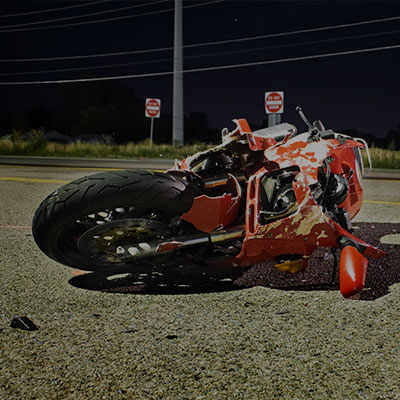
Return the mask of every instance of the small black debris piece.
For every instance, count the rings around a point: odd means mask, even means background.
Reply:
[[[285,310],[281,310],[283,311],[279,311],[275,312],[276,315],[280,315],[289,314],[289,311]]]
[[[131,326],[129,327],[128,328],[128,329],[121,331],[124,333],[133,333],[138,331],[138,330],[135,326]]]
[[[176,335],[167,335],[166,338],[167,339],[171,340],[176,339],[179,337]]]
[[[38,330],[38,328],[28,317],[24,316],[20,317],[21,316],[14,316],[11,321],[10,327],[29,331],[33,331]]]

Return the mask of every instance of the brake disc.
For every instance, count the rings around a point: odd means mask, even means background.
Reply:
[[[145,219],[139,219],[131,218],[129,219],[122,219],[98,225],[88,230],[80,236],[78,243],[78,247],[81,252],[91,257],[100,260],[105,260],[109,262],[120,262],[118,255],[118,248],[122,245],[141,245],[143,248],[148,243],[159,239],[161,240],[170,234],[170,230],[168,226],[157,221]]]

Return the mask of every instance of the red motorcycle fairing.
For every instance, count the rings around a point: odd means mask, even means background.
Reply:
[[[226,193],[221,196],[211,197],[204,195],[199,196],[194,199],[193,204],[189,211],[182,215],[181,219],[191,223],[199,230],[203,232],[210,233],[218,228],[223,228],[232,224],[237,219],[240,207],[242,193],[240,185],[236,178],[233,175],[229,174],[227,185],[231,179],[234,182],[236,194]]]
[[[286,254],[296,254],[306,259],[311,255],[316,247],[339,247],[338,240],[341,236],[346,236],[362,246],[366,255],[376,258],[382,257],[384,252],[358,239],[327,216],[316,202],[309,187],[318,181],[318,170],[327,157],[332,157],[331,169],[333,173],[342,174],[357,170],[356,161],[353,152],[353,148],[363,147],[358,141],[348,139],[342,144],[336,139],[325,139],[322,147],[319,142],[307,142],[308,134],[301,134],[283,144],[265,150],[265,158],[269,161],[273,161],[281,168],[297,167],[299,170],[292,184],[297,202],[297,209],[292,215],[265,225],[260,223],[260,194],[261,180],[269,171],[263,167],[257,174],[253,175],[248,184],[247,197],[248,211],[246,215],[246,237],[243,244],[241,253],[237,256],[238,264],[245,265],[260,262]],[[346,208],[351,218],[355,216],[361,208],[362,198],[362,191],[359,174],[353,174],[350,178],[349,192],[345,199],[340,206]]]
[[[330,165],[332,173],[344,176],[349,183],[349,191],[348,195],[342,203],[337,206],[347,209],[352,220],[355,217],[362,207],[363,193],[360,167],[357,160],[354,156],[354,152],[359,152],[360,143],[356,142],[359,146],[350,148],[349,147],[336,149],[334,153],[334,159]]]
[[[251,153],[264,151],[264,161],[262,167],[248,174],[244,235],[241,249],[236,256],[224,259],[224,264],[228,263],[233,266],[247,266],[273,259],[277,262],[274,266],[284,272],[295,273],[305,270],[309,258],[317,247],[341,248],[340,267],[340,289],[343,297],[350,297],[364,288],[368,260],[364,257],[379,258],[385,256],[384,252],[354,236],[351,232],[350,220],[356,216],[362,205],[362,190],[361,172],[363,168],[359,149],[365,147],[362,143],[350,137],[327,131],[323,138],[308,132],[296,136],[296,128],[286,123],[252,133],[245,119],[234,120],[237,126],[235,130],[223,136],[223,144],[218,148],[223,150],[231,143],[246,139]],[[218,231],[235,224],[240,208],[241,198],[240,185],[232,174],[229,179],[235,181],[236,193],[226,192],[215,197],[210,197],[204,194],[195,198],[191,209],[180,218],[193,224],[198,230],[213,235]],[[276,182],[282,174],[285,183],[279,188],[292,193],[287,208],[271,208],[271,193],[274,193]],[[323,201],[330,176],[344,188],[329,207]],[[196,154],[176,166],[180,171],[193,174],[192,167],[200,159]],[[342,216],[339,223],[330,218],[337,218],[340,213]],[[323,194],[319,198],[318,189],[323,190]],[[343,222],[342,218],[348,219],[348,223]],[[336,211],[332,214],[333,203]],[[289,176],[290,183],[285,179]]]
[[[273,259],[285,254],[296,254],[306,259],[310,257],[316,247],[339,247],[338,239],[344,235],[364,248],[367,256],[378,258],[383,256],[384,252],[362,241],[347,231],[322,212],[321,208],[315,201],[308,185],[306,176],[301,172],[296,175],[293,186],[297,202],[297,211],[285,218],[277,220],[266,225],[262,225],[259,218],[260,212],[260,192],[260,182],[266,171],[255,175],[249,183],[248,198],[249,211],[246,216],[246,234],[241,251],[237,258],[238,265],[248,265],[262,262],[268,259]]]
[[[354,156],[352,148],[364,147],[362,144],[352,139],[346,139],[345,143],[341,143],[336,139],[324,139],[324,146],[321,146],[319,141],[308,142],[309,133],[304,133],[290,139],[285,143],[266,149],[264,153],[266,159],[278,164],[281,169],[293,166],[298,166],[303,173],[307,176],[307,181],[309,185],[318,182],[318,170],[324,160],[335,153],[334,158],[338,162],[331,167],[333,173],[343,173],[342,164],[347,165],[354,166]],[[346,154],[346,149],[350,150],[351,154]],[[338,153],[340,150],[341,154]]]
[[[245,237],[241,251],[234,260],[236,265],[249,265],[261,262],[287,254],[297,255],[305,260],[304,266],[316,247],[339,247],[338,240],[342,235],[361,245],[366,255],[378,258],[385,253],[357,238],[327,216],[316,202],[311,191],[310,186],[318,182],[318,169],[329,156],[331,173],[344,175],[349,181],[349,191],[345,199],[339,206],[344,207],[352,219],[361,208],[362,198],[362,189],[359,175],[352,172],[359,170],[353,150],[364,146],[351,138],[341,142],[336,139],[324,139],[324,147],[318,142],[307,142],[308,134],[306,133],[290,138],[286,136],[283,143],[270,147],[271,142],[262,141],[266,146],[264,156],[270,163],[251,176],[247,185],[247,204],[245,224]],[[199,230],[209,233],[218,228],[223,228],[233,223],[238,215],[241,195],[240,186],[232,174],[229,179],[234,179],[237,192],[236,197],[229,192],[217,197],[210,197],[203,195],[196,197],[190,210],[180,218],[192,223]],[[282,217],[270,223],[264,224],[260,223],[261,200],[261,180],[275,169],[298,169],[292,184],[297,204],[291,215]],[[238,120],[238,130],[237,134],[251,136],[246,120]]]
[[[340,293],[346,298],[358,293],[364,288],[366,277],[368,261],[353,245],[347,245],[342,250],[340,260]]]

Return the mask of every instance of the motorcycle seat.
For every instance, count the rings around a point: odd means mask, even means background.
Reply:
[[[292,136],[296,135],[297,131],[295,126],[285,122],[274,126],[269,127],[254,131],[251,134],[256,137],[265,138],[272,138],[279,142],[283,140],[288,136]]]

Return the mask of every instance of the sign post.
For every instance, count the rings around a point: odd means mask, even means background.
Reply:
[[[273,92],[265,92],[265,109],[268,116],[268,126],[273,126],[279,124],[281,121],[281,115],[284,110],[284,91],[275,91]]]
[[[146,98],[145,109],[145,116],[149,118],[151,118],[150,135],[150,147],[152,146],[153,138],[153,130],[154,118],[159,118],[160,116],[161,99],[150,98]]]

